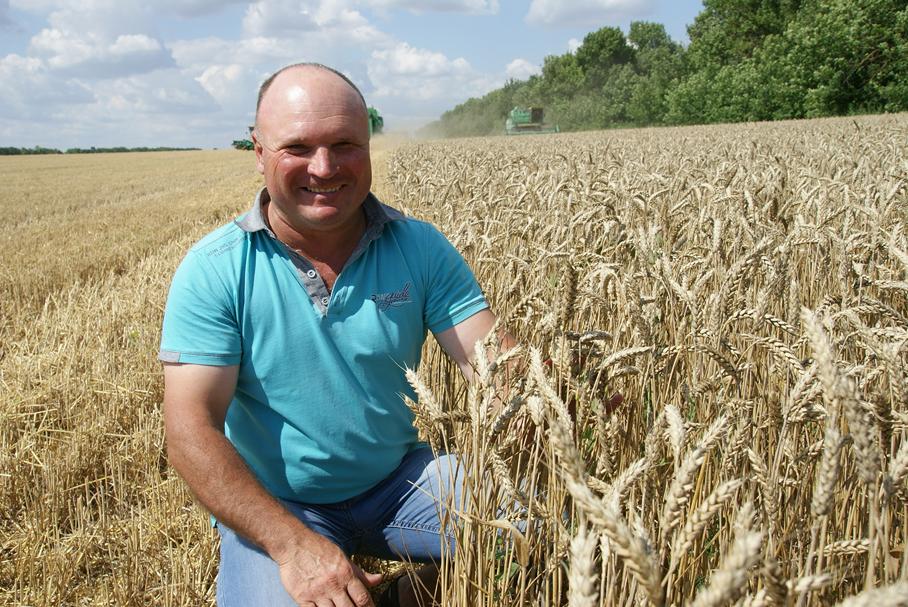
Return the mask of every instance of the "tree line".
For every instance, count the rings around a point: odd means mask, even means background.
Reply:
[[[199,150],[202,148],[158,147],[124,147],[120,146],[114,147],[69,148],[64,151],[54,148],[49,148],[40,146],[36,146],[32,148],[22,147],[0,147],[0,156],[9,155],[31,155],[54,154],[79,154],[102,153],[145,152],[180,151]]]
[[[545,57],[540,74],[525,80],[511,80],[501,88],[457,106],[423,129],[428,134],[438,136],[467,136],[503,133],[504,118],[513,107],[544,106],[547,122],[556,123],[563,131],[639,126],[773,120],[870,113],[908,111],[908,2],[904,0],[704,0],[704,8],[688,28],[690,43],[685,47],[670,38],[661,24],[641,21],[631,23],[627,34],[617,27],[604,27],[588,34],[575,52]]]

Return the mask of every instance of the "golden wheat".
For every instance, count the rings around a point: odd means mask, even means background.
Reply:
[[[376,157],[376,190],[385,201],[438,225],[464,254],[505,325],[526,348],[503,356],[489,339],[482,347],[498,359],[478,362],[471,386],[431,343],[411,381],[420,386],[416,423],[434,447],[464,454],[471,498],[449,522],[458,543],[442,569],[444,604],[451,607],[590,604],[903,604],[908,573],[908,373],[908,115],[414,143]],[[0,603],[12,605],[212,605],[217,537],[164,458],[160,418],[161,378],[154,355],[169,276],[191,242],[247,207],[259,183],[249,154],[221,152],[0,160],[0,207],[6,220],[0,236],[0,450]]]

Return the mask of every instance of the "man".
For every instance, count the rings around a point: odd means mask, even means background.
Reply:
[[[372,197],[367,108],[359,91],[345,77],[323,65],[299,64],[282,69],[261,86],[253,136],[257,165],[266,183],[249,212],[195,244],[175,274],[165,314],[160,358],[165,362],[164,416],[170,462],[216,520],[221,539],[221,565],[217,582],[218,605],[372,606],[369,589],[381,581],[381,576],[362,571],[348,559],[352,552],[435,562],[452,541],[443,524],[445,498],[457,497],[456,461],[449,457],[435,458],[417,443],[411,415],[400,394],[412,394],[402,370],[417,367],[427,328],[469,379],[474,344],[491,330],[495,319],[464,260],[432,226],[406,217]],[[415,605],[424,600],[405,578],[391,590],[401,605]]]

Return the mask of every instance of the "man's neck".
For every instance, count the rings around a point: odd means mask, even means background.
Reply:
[[[269,202],[263,209],[263,216],[270,228],[278,239],[289,247],[313,262],[323,263],[337,268],[338,272],[361,239],[366,227],[365,213],[362,209],[354,216],[354,220],[330,230],[303,230],[290,225],[283,217],[276,213],[275,207]]]

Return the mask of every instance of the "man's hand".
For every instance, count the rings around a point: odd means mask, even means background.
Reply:
[[[312,533],[305,544],[287,548],[284,552],[272,556],[280,568],[281,581],[292,598],[303,607],[317,606],[352,607],[375,607],[368,589],[382,582],[383,575],[379,574],[367,573],[350,561],[340,548],[322,536]]]

